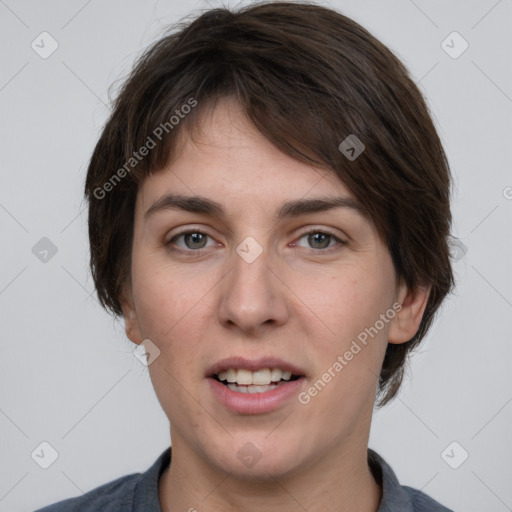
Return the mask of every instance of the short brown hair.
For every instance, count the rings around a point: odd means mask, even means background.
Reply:
[[[210,9],[192,21],[173,27],[170,33],[156,42],[138,59],[113,104],[113,110],[91,157],[84,191],[89,204],[90,266],[101,305],[116,315],[122,315],[121,298],[125,284],[129,282],[135,199],[139,185],[148,175],[161,169],[172,160],[179,131],[197,126],[200,112],[223,96],[235,97],[258,130],[282,151],[299,160],[333,170],[364,207],[391,254],[398,280],[411,287],[430,285],[430,296],[419,328],[412,340],[402,344],[388,344],[379,380],[379,407],[390,401],[399,391],[408,354],[424,338],[442,301],[454,285],[449,248],[451,222],[449,165],[423,97],[405,68],[392,52],[356,22],[333,10],[309,3],[265,2],[234,10],[223,8]],[[365,149],[355,160],[349,160],[338,147],[351,133],[363,142]],[[139,155],[151,138],[155,147]],[[183,112],[177,124],[170,119]],[[186,103],[197,107],[184,109]]]

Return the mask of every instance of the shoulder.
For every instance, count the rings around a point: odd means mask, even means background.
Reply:
[[[133,496],[134,492],[140,473],[136,473],[121,477],[98,487],[87,492],[81,496],[66,499],[45,507],[36,511],[37,512],[106,512],[123,510],[123,500],[125,507]]]
[[[375,479],[382,488],[382,497],[380,505],[377,512],[396,512],[398,509],[402,512],[453,512],[420,490],[407,486],[401,485],[396,475],[391,467],[378,453],[371,449],[368,449],[368,464]]]
[[[134,473],[123,476],[93,489],[78,497],[69,498],[37,510],[36,512],[137,512],[142,511],[147,512],[160,511],[158,495],[158,481],[162,473],[170,463],[170,446],[160,455],[149,469],[143,473]]]

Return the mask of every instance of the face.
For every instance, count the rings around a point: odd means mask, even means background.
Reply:
[[[127,333],[134,344],[149,339],[161,352],[148,368],[156,394],[171,424],[173,456],[192,459],[216,469],[246,478],[293,474],[317,463],[352,453],[355,446],[366,446],[378,377],[388,341],[400,344],[415,335],[426,299],[395,286],[395,274],[390,255],[370,220],[350,205],[314,209],[310,200],[355,200],[334,172],[314,168],[285,155],[264,138],[244,117],[237,103],[225,99],[203,120],[201,136],[185,139],[179,157],[163,170],[145,179],[136,200],[130,289],[123,304]],[[196,195],[210,203],[183,200]],[[283,204],[298,202],[284,211]],[[227,386],[221,379],[234,381]]]

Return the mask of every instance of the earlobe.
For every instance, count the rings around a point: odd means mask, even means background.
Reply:
[[[404,343],[412,339],[418,330],[427,304],[430,291],[430,286],[420,286],[414,289],[410,289],[402,284],[397,297],[397,301],[401,306],[393,319],[390,323],[390,328],[388,334],[388,342],[395,344]]]

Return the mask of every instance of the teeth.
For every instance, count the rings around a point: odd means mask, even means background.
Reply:
[[[282,379],[287,381],[291,379],[292,373],[289,371],[283,371],[277,368],[270,369],[266,368],[253,372],[243,369],[230,369],[221,372],[217,375],[221,381],[226,381],[232,384],[246,385],[267,386],[274,382],[278,382]]]
[[[279,381],[283,372],[280,371],[282,370],[276,369],[272,369],[270,379],[271,377],[271,381],[275,382]]]
[[[232,369],[229,369],[229,370],[225,372],[225,380],[226,380],[231,383],[237,382],[236,381],[237,374],[236,370]]]
[[[249,386],[238,386],[235,384],[228,384],[227,387],[231,390],[237,392],[249,394],[258,393],[263,393],[274,389],[278,387],[278,384],[274,384],[263,386],[257,386],[253,385]]]
[[[243,385],[249,385],[253,384],[253,374],[251,371],[245,370],[241,369],[243,370],[238,370],[236,376],[236,383]]]
[[[248,372],[250,375],[252,380],[251,384],[258,385],[269,385],[271,381],[272,383],[271,376],[271,370],[269,369],[262,369],[255,372]]]

